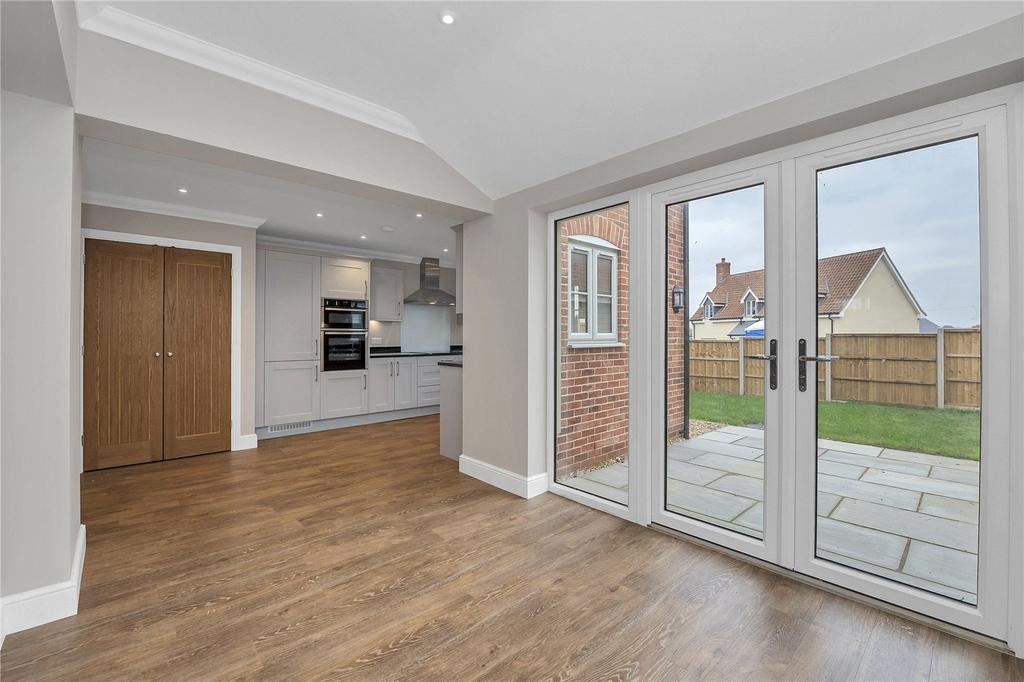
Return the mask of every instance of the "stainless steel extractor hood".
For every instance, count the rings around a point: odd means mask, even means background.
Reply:
[[[408,304],[455,306],[455,300],[454,296],[440,289],[440,267],[438,258],[422,258],[420,265],[420,288],[403,300]]]

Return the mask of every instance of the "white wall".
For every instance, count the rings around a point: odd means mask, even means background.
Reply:
[[[465,223],[463,248],[465,339],[463,452],[468,456],[528,477],[546,470],[548,391],[544,370],[550,349],[545,338],[549,311],[545,285],[548,259],[546,213],[711,166],[1015,82],[1024,78],[1024,47],[1019,39],[1024,21],[1020,17],[773,102],[606,161],[495,201],[493,214]]]
[[[81,451],[75,446],[78,403],[71,396],[76,384],[71,354],[74,319],[70,304],[77,291],[75,199],[76,164],[74,117],[70,107],[4,91],[2,95],[2,244],[0,248],[0,293],[3,312],[0,329],[2,389],[0,395],[3,429],[0,444],[2,479],[0,541],[3,545],[0,592],[6,596],[69,579],[79,522],[78,483]]]

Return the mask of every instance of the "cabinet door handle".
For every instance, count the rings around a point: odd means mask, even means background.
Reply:
[[[166,355],[168,358],[173,357],[173,352],[167,352]]]
[[[367,388],[367,376],[365,373],[363,377],[364,381],[364,390],[368,389]]]
[[[392,361],[393,362],[389,362],[390,370],[389,376],[394,376],[394,362]]]
[[[314,351],[314,355],[318,355],[318,343],[319,339],[314,339],[313,341]]]
[[[367,280],[364,280],[364,298],[368,298],[368,284]]]
[[[159,351],[154,353],[154,356],[158,358],[162,355],[161,354]]]
[[[396,362],[397,372],[396,376],[400,376],[400,366],[401,368],[400,362]]]

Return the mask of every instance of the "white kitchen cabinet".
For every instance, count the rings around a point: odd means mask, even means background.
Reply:
[[[265,419],[267,426],[320,419],[321,402],[319,362],[309,361],[264,362],[265,410]]]
[[[360,300],[367,300],[369,294],[370,266],[368,261],[352,258],[322,257],[321,269],[320,298],[326,298]]]
[[[404,284],[405,272],[396,268],[380,267],[372,267],[372,284],[370,314],[370,318],[379,321],[401,321],[405,297]]]
[[[321,409],[321,418],[324,419],[364,414],[368,412],[368,371],[335,371],[321,373],[320,377]]]
[[[421,407],[440,404],[441,388],[439,384],[437,385],[421,386],[417,388],[417,406]]]
[[[368,412],[372,413],[391,410],[395,409],[394,358],[378,358],[368,360]]]
[[[265,257],[265,270],[263,279],[264,293],[264,359],[271,362],[282,361],[318,360],[319,331],[320,327],[320,257],[289,253],[268,251]]]
[[[417,385],[416,358],[395,358],[394,395],[395,400],[394,409],[398,410],[412,408],[418,406]]]

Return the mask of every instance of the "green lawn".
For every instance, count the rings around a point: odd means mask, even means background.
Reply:
[[[926,453],[939,454],[963,459],[978,460],[980,447],[980,412],[976,410],[920,408],[851,402],[818,402],[819,437],[829,439]],[[737,425],[760,424],[763,420],[763,400],[760,396],[693,392],[691,396],[690,418]]]

